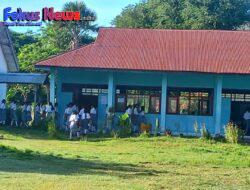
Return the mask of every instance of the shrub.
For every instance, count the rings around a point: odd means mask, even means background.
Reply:
[[[207,129],[205,123],[203,123],[201,129],[201,138],[206,139],[211,139],[211,135],[209,131]]]
[[[128,114],[126,113],[124,114],[120,116],[119,115],[118,126],[118,130],[121,137],[126,137],[130,135],[131,133],[131,121]]]
[[[52,138],[57,138],[58,136],[57,128],[54,120],[52,119],[50,119],[47,124],[47,128],[49,137]]]
[[[229,123],[225,126],[225,137],[227,141],[228,142],[232,143],[236,143],[241,142],[239,141],[243,139],[243,131],[235,124],[231,122]]]
[[[142,138],[149,138],[150,136],[150,135],[147,131],[143,131],[140,135],[139,137]]]

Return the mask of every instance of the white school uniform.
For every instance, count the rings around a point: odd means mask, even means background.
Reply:
[[[128,115],[132,115],[132,110],[133,109],[129,108],[126,110],[126,112]]]
[[[81,120],[88,119],[90,119],[91,118],[89,113],[85,113],[81,115]]]
[[[50,105],[46,105],[45,109],[46,113],[52,113],[52,106]]]
[[[4,110],[5,108],[6,110],[6,104],[5,103],[1,103],[0,105],[0,109]]]
[[[72,130],[77,127],[77,122],[79,118],[77,114],[71,114],[71,116],[69,118],[69,126],[70,130]]]
[[[133,112],[135,116],[136,115],[139,115],[138,110],[138,108],[134,108]]]
[[[83,115],[85,113],[85,109],[83,108],[82,108],[79,113],[79,115]]]
[[[14,111],[16,111],[17,107],[15,103],[11,103],[10,105],[10,109]]]
[[[91,114],[97,114],[97,112],[95,108],[93,108],[95,107],[91,108],[90,113]]]

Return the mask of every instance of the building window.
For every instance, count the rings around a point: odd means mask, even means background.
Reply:
[[[231,90],[223,90],[222,98],[223,96],[223,98],[227,98],[231,99],[232,102],[250,102],[250,93],[249,91]]]
[[[192,115],[212,115],[212,98],[213,90],[208,89],[202,90],[204,89],[193,89],[169,88],[168,91],[168,99],[167,103],[168,105],[168,109],[167,109],[169,114]]]
[[[142,107],[143,106],[145,110],[145,113],[160,113],[160,96],[161,92],[160,89],[156,88],[150,88],[136,87],[118,86],[116,92],[116,102],[115,107],[117,112],[125,112],[127,106],[137,104]]]

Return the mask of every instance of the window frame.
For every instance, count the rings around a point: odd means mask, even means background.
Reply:
[[[117,92],[119,91],[120,93],[116,93],[115,100],[115,111],[118,112],[125,112],[126,110],[128,95],[146,96],[150,97],[149,98],[149,109],[147,113],[144,114],[160,114],[161,112],[161,88],[157,87],[147,87],[129,86],[117,86],[116,91]],[[152,108],[152,103],[151,101],[152,97],[158,97],[159,99],[159,104],[160,104],[159,108],[159,112],[156,112],[152,111],[151,106]],[[118,109],[117,105],[119,96],[120,97],[124,97],[125,99],[125,103],[124,101],[125,107],[125,109],[123,110]],[[128,91],[138,91],[142,92],[144,91],[148,91],[149,93],[128,93]],[[157,90],[160,93],[155,93]],[[150,93],[150,90],[151,92],[155,92],[154,93]]]
[[[167,114],[172,115],[192,116],[213,116],[214,102],[214,89],[210,88],[193,88],[183,87],[185,88],[179,87],[168,87],[167,92],[167,99],[166,103],[167,109]],[[198,98],[198,113],[200,114],[191,114],[190,109],[191,93],[208,93],[208,99],[200,99]],[[188,98],[188,113],[186,114],[181,114],[180,111],[180,92],[187,92],[189,93]],[[169,102],[170,98],[175,98],[178,100],[176,101],[177,107],[176,112],[174,113],[169,112],[170,110],[169,106]],[[208,109],[209,113],[207,114],[202,114],[204,105],[203,105],[206,100],[208,103]],[[170,92],[175,92],[176,96],[171,96]],[[198,97],[200,96],[196,96]]]

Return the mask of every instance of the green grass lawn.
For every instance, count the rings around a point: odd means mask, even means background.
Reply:
[[[188,138],[160,137],[148,138],[104,139],[89,138],[85,141],[49,140],[44,132],[32,130],[13,130],[0,128],[0,134],[4,134],[4,139],[0,141],[0,189],[16,189],[20,190],[25,189],[42,189],[46,190],[55,189],[96,189],[171,189],[250,189],[250,146],[244,145],[238,145]]]

